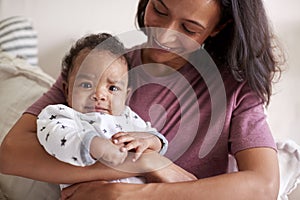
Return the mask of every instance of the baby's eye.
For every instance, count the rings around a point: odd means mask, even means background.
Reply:
[[[87,82],[82,82],[84,83],[80,83],[80,87],[85,88],[92,88],[92,84]]]
[[[119,91],[121,89],[119,87],[115,86],[111,86],[110,85],[109,90],[114,92],[116,91]]]

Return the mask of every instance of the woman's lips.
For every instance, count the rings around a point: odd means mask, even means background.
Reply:
[[[154,38],[152,38],[152,45],[151,47],[158,51],[162,53],[171,53],[180,54],[181,51],[180,50],[182,49],[178,48],[177,48],[166,46],[162,44],[157,40]]]
[[[154,43],[153,41],[154,45],[153,46],[160,49],[167,51],[170,51],[171,49],[172,48],[163,45],[154,38],[153,39]]]

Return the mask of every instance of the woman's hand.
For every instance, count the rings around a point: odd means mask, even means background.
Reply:
[[[177,165],[173,163],[170,163],[167,167],[147,173],[145,176],[147,180],[147,182],[166,182],[164,183],[173,182],[177,182],[190,181],[197,180],[197,178],[192,174],[183,169]]]
[[[101,189],[105,183],[104,181],[90,181],[92,182],[79,183],[66,188],[62,190],[61,195],[61,200],[64,200],[69,199],[74,200],[78,199],[79,200],[84,199],[88,200],[89,199],[99,199],[98,196],[101,195],[102,191],[105,192],[105,190]],[[105,198],[107,197],[103,196],[104,199],[107,199]]]
[[[137,192],[141,191],[142,193],[138,195],[143,197],[143,189],[149,190],[150,185],[146,184],[132,184],[114,183],[110,183],[103,181],[90,181],[92,182],[79,183],[64,189],[61,193],[61,200],[83,200],[81,199],[90,200],[107,200],[122,199],[126,200],[131,199],[138,196]],[[177,182],[197,180],[197,178],[188,172],[174,164],[173,164],[165,168],[148,174],[149,178],[156,182]]]
[[[102,181],[94,181],[90,182],[80,183],[69,187],[62,190],[61,195],[61,200],[97,200],[102,200],[127,199],[125,200],[132,199],[133,196],[134,197],[136,192],[140,189],[146,185],[142,184],[131,184],[113,183],[109,183]],[[128,196],[129,198],[126,197]]]

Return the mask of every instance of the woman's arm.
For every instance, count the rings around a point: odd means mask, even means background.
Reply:
[[[71,182],[75,182],[83,180],[96,180],[92,177],[97,175],[96,171],[92,169],[87,170],[81,167],[76,167],[59,161],[46,153],[38,141],[36,133],[36,116],[29,114],[23,114],[21,117],[9,132],[5,138],[0,148],[0,167],[1,173],[17,175],[39,180],[57,183]]]
[[[109,180],[147,174],[149,171],[153,171],[167,165],[176,166],[167,159],[156,153],[148,153],[144,155],[135,163],[131,162],[132,157],[126,162],[116,168],[109,167],[99,162],[93,165],[85,167],[78,167],[59,161],[53,157],[46,153],[38,141],[36,133],[36,116],[29,114],[24,114],[17,122],[5,138],[0,148],[0,172],[3,173],[16,175],[38,180],[56,183],[73,183],[96,180]],[[169,181],[184,180],[189,180],[194,178],[194,176],[182,170],[182,173],[174,173],[169,175]]]
[[[248,200],[246,199],[252,200],[254,198],[258,200],[276,200],[279,187],[279,173],[277,157],[275,150],[268,148],[254,148],[238,152],[236,156],[240,171],[234,173],[226,174],[194,181],[175,183],[153,183],[144,185],[124,184],[112,184],[101,182],[93,182],[80,184],[63,190],[62,194],[63,200],[67,197],[72,200],[81,199],[103,199],[107,200],[112,199],[162,199],[166,200],[171,199],[200,199],[213,200],[218,199],[227,200]]]

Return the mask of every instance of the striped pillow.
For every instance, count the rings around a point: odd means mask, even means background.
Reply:
[[[38,65],[38,59],[37,38],[37,34],[32,25],[29,19],[21,16],[13,16],[15,17],[10,17],[0,21],[0,52],[2,51],[8,53],[12,55],[20,58],[24,58],[30,64],[34,66]]]

